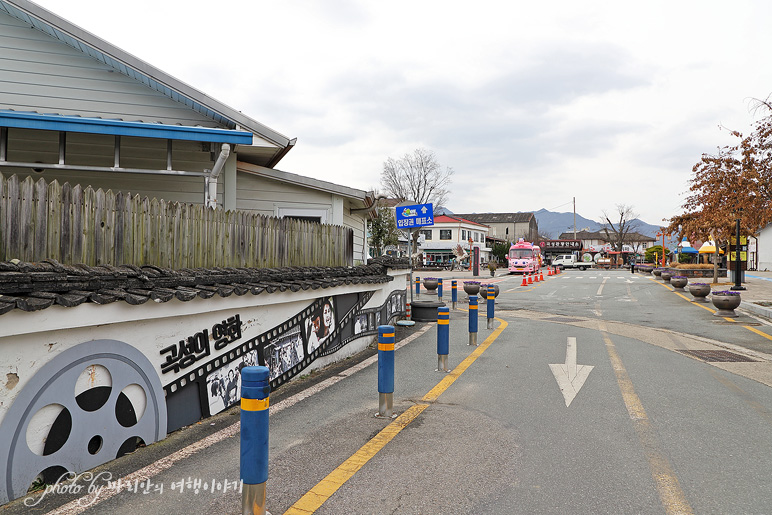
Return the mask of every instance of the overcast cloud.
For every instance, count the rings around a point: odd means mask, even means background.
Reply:
[[[601,2],[566,0],[527,2],[392,1],[388,2],[323,1],[259,2],[252,0],[168,0],[113,3],[102,0],[41,0],[37,3],[285,135],[298,138],[297,146],[278,164],[279,169],[362,189],[378,188],[384,160],[424,147],[434,151],[440,163],[455,170],[448,208],[456,212],[569,210],[574,196],[578,213],[594,220],[620,203],[630,205],[650,224],[679,213],[692,167],[701,154],[734,142],[725,127],[747,133],[760,115],[749,110],[750,100],[772,94],[772,68],[764,60],[772,43],[772,31],[768,30],[772,4],[762,1]]]

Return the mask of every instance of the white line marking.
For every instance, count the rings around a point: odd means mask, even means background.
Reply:
[[[605,284],[608,279],[608,277],[604,277],[604,278],[596,294],[598,296],[600,296],[602,293],[603,288]]]
[[[565,364],[548,364],[553,374],[564,397],[566,407],[568,407],[576,396],[588,377],[594,366],[584,365],[577,365],[577,345],[575,337],[567,337],[567,347]]]

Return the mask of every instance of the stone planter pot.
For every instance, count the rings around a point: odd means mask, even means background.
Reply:
[[[465,292],[469,295],[477,295],[479,292],[480,288],[480,284],[476,283],[464,282],[463,288]]]
[[[714,313],[714,316],[731,317],[738,317],[734,310],[736,308],[741,304],[741,297],[738,293],[737,295],[722,294],[715,291],[711,297],[712,304],[719,310]]]
[[[662,270],[660,269],[656,269],[656,268],[651,271],[651,272],[654,276],[659,277],[661,276]]]
[[[688,286],[688,290],[694,298],[694,302],[708,303],[707,297],[711,292],[711,288],[708,284],[694,283],[690,283]]]
[[[663,282],[668,283],[669,283],[671,278],[674,274],[670,271],[664,270],[660,272],[660,278]]]
[[[438,287],[438,280],[435,278],[424,278],[423,281],[423,285],[426,290],[428,294],[435,294]]]
[[[479,293],[480,297],[486,300],[487,300],[487,292],[488,286],[493,286],[494,290],[494,300],[499,294],[499,286],[496,284],[489,285],[487,284],[481,284],[480,286]]]
[[[670,279],[670,283],[674,288],[675,291],[685,291],[684,288],[687,284],[689,280],[685,277],[681,277],[673,276]]]

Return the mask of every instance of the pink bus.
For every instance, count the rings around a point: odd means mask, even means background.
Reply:
[[[531,273],[536,272],[540,269],[541,263],[541,250],[539,246],[525,241],[521,238],[514,244],[510,248],[508,258],[508,265],[509,273],[513,273],[517,272],[524,273]]]

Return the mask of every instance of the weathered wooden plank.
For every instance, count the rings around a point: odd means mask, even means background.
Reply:
[[[125,192],[119,191],[114,195],[113,230],[114,239],[113,244],[113,256],[111,262],[117,265],[133,263],[131,262],[130,247],[126,245],[126,217],[130,217],[130,212],[127,204]]]
[[[62,189],[58,181],[55,180],[48,184],[47,193],[47,257],[61,261],[60,248],[59,244],[61,236],[61,207]]]
[[[105,194],[105,205],[103,213],[105,241],[104,253],[103,257],[104,263],[111,264],[123,264],[115,262],[116,250],[116,222],[115,218],[116,210],[116,194],[109,188]]]
[[[22,204],[20,196],[20,182],[18,176],[14,175],[8,179],[8,193],[11,204],[9,211],[9,223],[8,246],[9,250],[8,255],[9,259],[22,259],[22,254],[20,228],[20,224]]]
[[[34,226],[34,233],[33,252],[32,261],[39,261],[48,257],[47,252],[47,233],[49,220],[47,214],[48,198],[48,187],[45,180],[41,179],[35,183],[33,198],[33,221],[31,222]]]
[[[95,265],[97,260],[97,247],[96,242],[97,238],[96,205],[96,191],[89,185],[83,192],[84,203],[83,208],[83,232],[84,236],[83,243],[83,263],[89,265]]]
[[[72,263],[72,208],[72,187],[69,182],[65,182],[62,186],[60,209],[61,209],[60,224],[60,232],[59,247],[60,261],[66,263]],[[36,260],[41,260],[47,257],[45,249],[36,249]],[[37,220],[38,226],[44,221]],[[40,180],[38,184],[45,181]]]
[[[161,250],[159,242],[159,238],[161,233],[161,205],[158,199],[154,198],[149,202],[150,226],[147,252],[148,258],[148,263],[158,266],[162,266],[161,255]]]
[[[71,224],[72,246],[71,252],[72,254],[71,260],[66,263],[72,264],[85,262],[84,255],[84,251],[85,229],[83,224],[84,210],[84,196],[82,186],[78,183],[72,190],[72,211]]]
[[[10,202],[7,196],[7,180],[4,175],[0,172],[0,261],[5,261],[11,258],[7,257],[9,226],[9,210]]]

